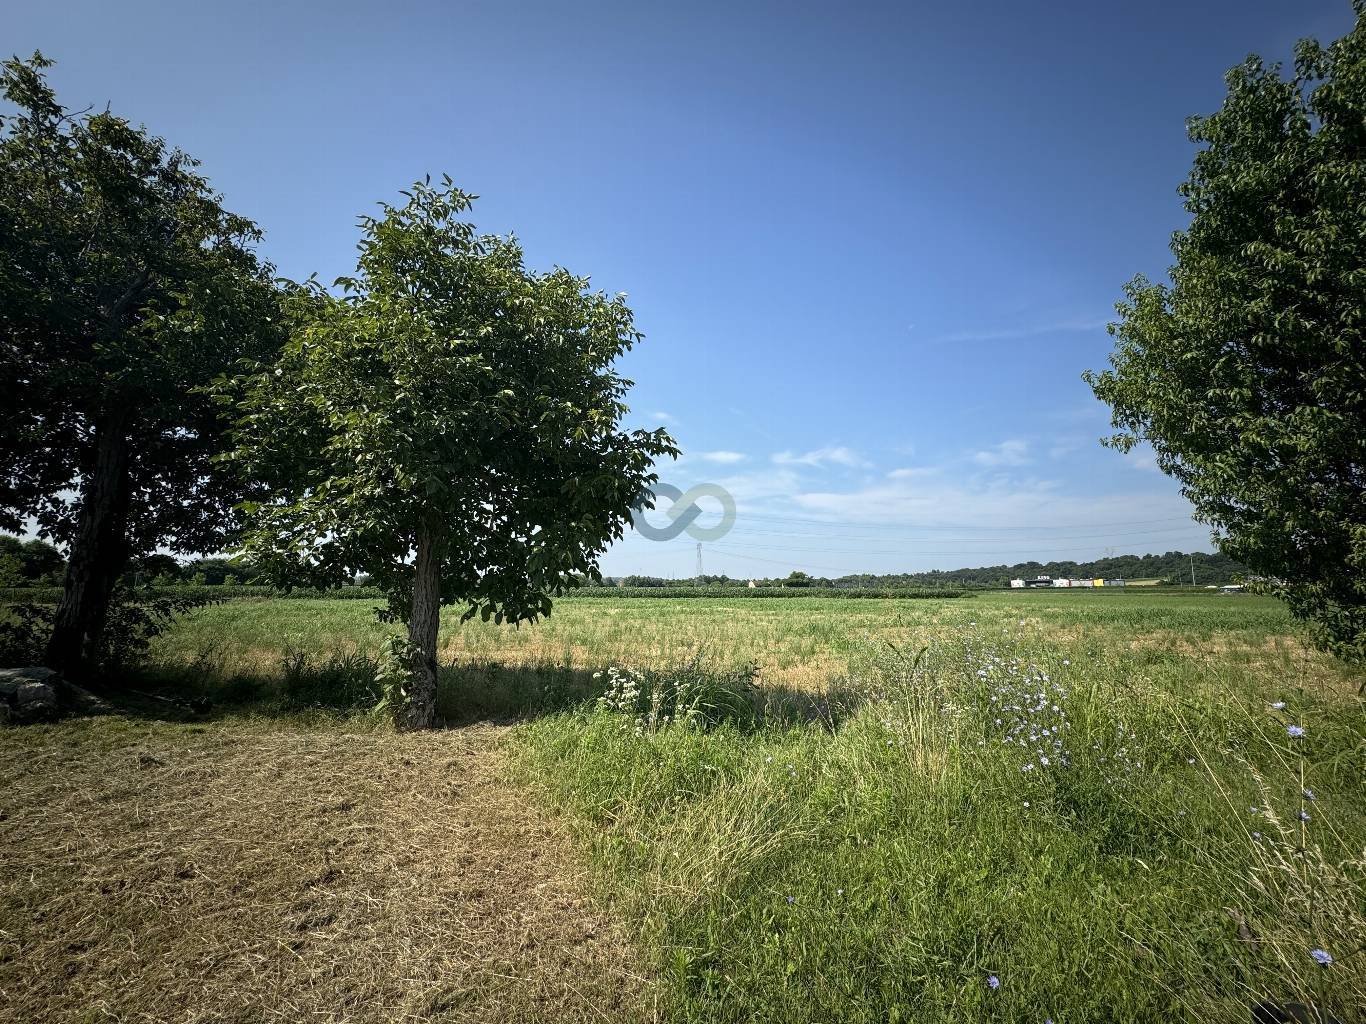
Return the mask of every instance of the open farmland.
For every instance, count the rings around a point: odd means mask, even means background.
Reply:
[[[1362,874],[1366,732],[1355,678],[1298,642],[1280,605],[1254,596],[1158,591],[988,593],[959,601],[567,598],[534,627],[443,621],[441,707],[452,730],[398,736],[362,709],[385,632],[366,601],[239,600],[200,610],[158,641],[140,689],[215,696],[215,712],[191,721],[151,698],[106,717],[7,731],[0,833],[10,866],[0,891],[0,1020],[758,1020],[1247,1021],[1252,1002],[1310,999],[1352,1022],[1366,1003]]]

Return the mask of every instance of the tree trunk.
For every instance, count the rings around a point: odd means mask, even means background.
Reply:
[[[55,613],[53,629],[46,656],[46,664],[64,675],[79,679],[89,675],[97,663],[101,636],[107,616],[111,595],[128,559],[127,523],[130,492],[129,449],[126,430],[127,411],[120,409],[96,423],[96,461],[91,473],[82,481],[80,514],[64,579],[63,595]]]
[[[435,721],[437,685],[437,642],[438,638],[443,548],[438,526],[430,516],[424,516],[418,532],[412,603],[409,621],[410,681],[408,702],[398,713],[398,726],[408,729],[424,729],[432,727]]]

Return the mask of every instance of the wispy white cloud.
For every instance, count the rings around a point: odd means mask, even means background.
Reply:
[[[698,457],[705,461],[717,464],[729,465],[739,463],[747,460],[749,456],[740,452],[725,450],[698,453]]]
[[[940,472],[939,467],[901,467],[889,471],[886,475],[889,480],[903,480],[921,478],[935,475]]]
[[[1079,319],[1031,326],[976,330],[965,330],[937,336],[930,340],[931,344],[966,343],[1024,339],[1053,334],[1103,331],[1107,324],[1107,320]]]
[[[1157,462],[1155,453],[1149,445],[1141,444],[1123,455],[1127,463],[1133,468],[1143,471],[1160,472],[1160,468]]]
[[[776,465],[822,467],[828,465],[838,465],[850,468],[867,469],[873,464],[846,446],[827,446],[801,454],[785,451],[774,454],[771,459]]]
[[[975,452],[971,458],[978,465],[989,467],[1006,466],[1020,466],[1029,464],[1032,460],[1029,455],[1029,443],[1022,439],[1009,439],[989,448]]]
[[[1096,529],[1076,532],[1103,533],[1107,523],[1151,523],[1151,528],[1167,535],[1185,528],[1180,521],[1190,514],[1190,506],[1179,494],[1144,491],[1098,495],[1072,492],[1056,480],[1006,478],[1001,476],[960,478],[947,476],[939,478],[901,479],[849,491],[800,491],[792,495],[792,505],[804,514],[828,518],[835,522],[891,525],[909,523],[940,524],[961,529],[959,536],[976,537],[984,548],[1019,546],[1022,557],[1027,557],[1028,549],[1071,542],[1073,530],[1021,539],[1013,532],[1056,528],[1056,523],[1094,523]],[[1109,527],[1115,535],[1095,543],[1117,543],[1142,551],[1148,537],[1140,534],[1142,525]],[[908,547],[908,554],[933,555],[936,545],[928,544]],[[1201,535],[1203,529],[1192,523],[1182,542]],[[969,559],[954,564],[987,564]],[[977,532],[983,530],[1008,531],[1000,534]]]
[[[672,424],[680,423],[678,419],[669,413],[662,411],[657,411],[652,413],[650,418],[658,422]]]

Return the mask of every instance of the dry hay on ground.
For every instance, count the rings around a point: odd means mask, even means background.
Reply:
[[[560,836],[503,777],[498,730],[489,726],[416,735],[271,728],[268,723],[179,726],[106,719],[0,733],[0,849],[0,1022],[495,1021],[648,1019],[649,991],[619,930],[583,894],[584,880]]]

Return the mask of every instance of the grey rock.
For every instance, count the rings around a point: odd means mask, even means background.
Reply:
[[[55,687],[46,682],[26,680],[19,683],[15,693],[15,705],[21,709],[34,704],[46,704],[55,706],[58,702],[57,693]]]
[[[21,685],[28,683],[38,683],[53,687],[60,683],[60,678],[54,670],[41,666],[30,666],[26,667],[0,669],[0,697],[15,697]]]
[[[82,689],[67,684],[54,670],[39,665],[19,668],[0,669],[0,723],[21,723],[49,720],[57,717],[67,708],[80,712],[89,713],[108,708],[102,701]]]

